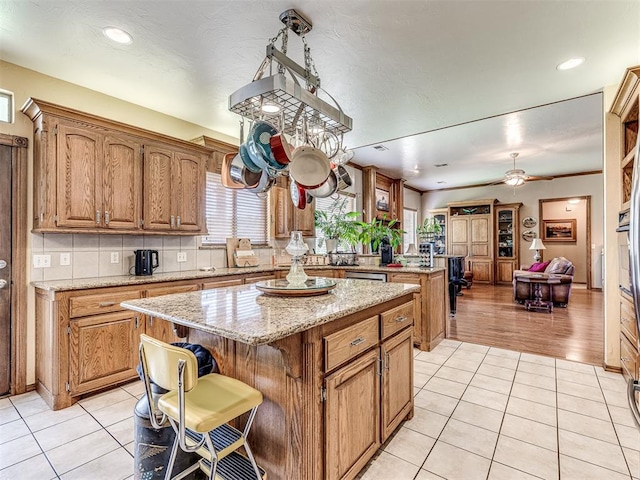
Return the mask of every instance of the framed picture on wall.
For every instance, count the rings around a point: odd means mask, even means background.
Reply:
[[[542,220],[542,238],[543,242],[576,242],[576,219],[560,219],[556,220]]]
[[[376,210],[382,211],[389,212],[389,192],[378,188],[377,187],[375,191],[376,203]]]

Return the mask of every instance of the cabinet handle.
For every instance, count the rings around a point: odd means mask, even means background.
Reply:
[[[170,218],[170,227],[173,228],[174,228],[175,222],[175,217],[172,215]]]
[[[106,302],[101,302],[99,303],[99,307],[108,307],[116,305],[114,304],[116,303],[112,301],[108,301]]]
[[[386,352],[385,355],[385,365],[384,369],[388,371],[389,371],[390,367],[390,356],[389,352]]]
[[[361,344],[365,342],[365,339],[362,337],[358,337],[349,343],[352,346],[356,346]]]
[[[407,320],[407,317],[405,316],[400,316],[395,319],[396,323],[401,323]]]
[[[149,322],[149,326],[153,326],[153,318],[151,315],[149,318],[148,316]]]
[[[100,210],[96,210],[95,215],[95,220],[96,224],[100,224],[101,222],[101,214]]]
[[[179,216],[177,216],[177,228],[180,228],[181,224],[181,217]]]
[[[104,220],[106,225],[109,225],[110,218],[109,213],[110,212],[106,211],[104,213]]]

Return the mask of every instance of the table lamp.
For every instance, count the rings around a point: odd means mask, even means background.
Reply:
[[[541,260],[540,250],[545,250],[546,248],[543,243],[541,239],[537,238],[535,238],[532,242],[530,247],[528,248],[531,250],[535,250],[535,252],[534,259],[536,263],[540,262]]]

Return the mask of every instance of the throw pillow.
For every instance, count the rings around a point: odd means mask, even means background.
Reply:
[[[547,262],[539,262],[535,263],[530,267],[528,271],[531,272],[544,272],[548,265],[549,265],[550,261],[545,261]]]
[[[569,260],[564,257],[555,257],[551,262],[546,269],[544,273],[551,274],[562,274],[566,272],[566,270],[573,264]]]

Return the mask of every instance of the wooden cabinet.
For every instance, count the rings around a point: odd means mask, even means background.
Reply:
[[[411,329],[405,329],[402,333],[385,341],[381,347],[382,369],[382,419],[381,427],[382,441],[386,440],[407,416],[411,412],[412,404],[413,388],[406,388],[413,385],[413,345]]]
[[[172,322],[158,318],[145,315],[145,333],[148,335],[167,343],[180,342],[185,341],[184,337],[179,336],[178,331]],[[200,284],[195,284],[191,283],[183,285],[166,285],[147,289],[144,297],[148,298],[165,295],[195,291],[200,290]]]
[[[428,211],[429,216],[435,219],[441,227],[441,232],[434,235],[434,242],[435,246],[434,253],[436,255],[443,255],[447,254],[447,243],[448,221],[448,208],[442,208],[440,209],[434,209]]]
[[[370,222],[374,218],[391,220],[396,219],[397,221],[393,228],[402,229],[402,223],[404,212],[404,180],[400,179],[393,179],[377,172],[376,167],[363,167],[362,174],[363,191],[362,200],[363,210],[362,214],[364,222]],[[401,244],[397,251],[403,252],[404,248]]]
[[[315,220],[314,216],[315,208],[315,201],[307,205],[305,209],[299,209],[294,206],[291,200],[288,188],[282,187],[273,187],[270,191],[271,228],[274,238],[281,239],[289,239],[292,231],[301,231],[304,236],[315,236]]]
[[[117,312],[74,319],[70,323],[69,339],[70,351],[70,358],[69,395],[78,395],[89,392],[120,382],[130,379],[136,375],[136,367],[138,363],[137,347],[139,343],[139,335],[144,328],[140,321],[141,314],[129,311]]]
[[[630,207],[633,174],[638,165],[639,160],[636,156],[637,151],[640,110],[640,67],[627,69],[609,112],[620,118],[620,134],[619,138],[621,193],[621,211]],[[635,317],[635,312],[632,299],[620,290],[620,360],[623,373],[626,377],[636,379],[640,378],[640,356],[639,351],[640,345]]]
[[[144,225],[146,230],[156,230],[176,232],[191,232],[195,234],[200,232],[204,223],[204,191],[205,165],[203,159],[199,156],[179,151],[172,150],[163,145],[146,144],[144,151],[144,184],[143,188],[144,216]]]
[[[325,479],[354,479],[380,446],[413,411],[413,350],[412,329],[414,301],[395,306],[375,316],[367,318],[323,337],[325,370],[329,373],[324,380],[325,396]]]
[[[425,351],[430,351],[445,338],[448,299],[446,277],[446,271],[442,271],[417,274],[413,273],[390,273],[387,278],[389,282],[416,284],[421,285],[421,291],[414,294],[414,318],[413,341],[418,348]]]
[[[34,122],[34,208],[33,231],[38,232],[98,233],[106,231],[121,233],[165,233],[194,235],[205,231],[204,210],[205,164],[212,152],[208,148],[35,99],[29,99],[22,111]]]
[[[495,215],[495,280],[497,284],[511,284],[513,280],[513,271],[519,269],[519,241],[520,237],[519,226],[519,210],[522,205],[521,203],[516,203],[512,204],[498,204],[494,207]]]
[[[378,371],[379,365],[378,350],[371,350],[360,358],[337,371],[326,378],[325,437],[325,461],[326,469],[325,476],[327,480],[354,478],[378,449],[381,444],[380,437],[380,385]]]

